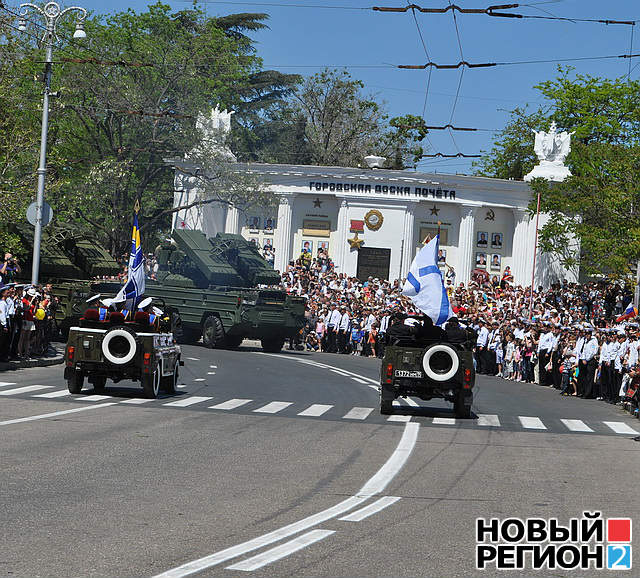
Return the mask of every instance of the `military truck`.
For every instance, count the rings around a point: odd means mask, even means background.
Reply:
[[[157,248],[156,257],[158,263],[157,280],[147,280],[146,295],[162,298],[180,318],[182,341],[186,343],[196,342],[201,337],[206,347],[238,347],[244,338],[259,339],[266,352],[279,352],[286,339],[298,335],[304,324],[305,299],[289,295],[279,288],[280,276],[262,257],[254,244],[247,241],[240,235],[218,233],[214,238],[207,238],[201,231],[177,230],[172,233],[172,239]]]
[[[64,358],[65,365],[64,376],[67,381],[69,392],[73,394],[81,393],[85,378],[92,384],[95,391],[99,393],[104,392],[107,378],[117,382],[126,379],[140,382],[146,398],[157,398],[160,389],[164,389],[169,394],[175,393],[179,375],[179,368],[182,364],[180,347],[176,344],[171,333],[160,331],[157,325],[152,322],[148,313],[141,311],[137,312],[133,321],[125,321],[124,315],[119,312],[111,312],[106,319],[100,320],[97,309],[88,309],[80,319],[78,326],[70,327]]]
[[[393,410],[392,402],[398,397],[414,396],[424,400],[439,398],[453,402],[455,417],[470,418],[473,399],[473,389],[475,382],[475,372],[471,347],[466,343],[452,343],[445,341],[425,341],[418,338],[406,337],[387,344],[381,366],[380,387],[380,414],[390,414]]]

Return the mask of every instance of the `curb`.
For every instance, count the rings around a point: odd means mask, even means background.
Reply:
[[[64,344],[55,343],[50,345],[50,348],[47,356],[41,358],[31,359],[23,361],[18,361],[0,362],[0,372],[28,368],[53,366],[64,362]]]

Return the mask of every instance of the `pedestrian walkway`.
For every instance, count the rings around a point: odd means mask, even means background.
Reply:
[[[346,420],[350,422],[400,424],[415,420],[425,426],[482,430],[491,429],[507,431],[566,433],[593,435],[635,436],[640,435],[640,427],[635,420],[615,421],[587,421],[570,417],[556,419],[542,416],[504,415],[476,413],[471,419],[460,419],[445,415],[451,412],[443,408],[442,415],[430,416],[428,408],[423,410],[413,399],[401,399],[394,402],[392,415],[380,415],[377,407],[350,407],[338,404],[304,404],[288,401],[260,400],[193,395],[183,392],[177,396],[166,396],[154,400],[134,397],[125,399],[102,392],[98,394],[91,390],[79,395],[71,395],[67,389],[60,389],[55,386],[38,384],[18,385],[13,382],[0,382],[0,398],[17,397],[42,401],[90,403],[109,401],[133,408],[138,406],[226,413],[234,412],[249,415],[282,416],[306,419]]]

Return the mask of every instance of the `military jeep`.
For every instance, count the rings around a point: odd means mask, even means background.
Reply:
[[[64,376],[67,381],[69,392],[73,394],[81,393],[85,378],[92,384],[95,391],[99,393],[104,391],[107,379],[117,382],[126,379],[140,382],[146,398],[157,398],[160,388],[169,393],[175,393],[179,374],[179,368],[182,364],[180,347],[176,344],[172,333],[161,331],[150,315],[144,312],[137,312],[133,321],[125,321],[124,315],[119,312],[111,312],[106,319],[100,320],[97,309],[88,309],[79,322],[79,326],[70,327],[64,360],[65,364]]]
[[[426,400],[441,398],[453,403],[456,417],[470,418],[475,377],[472,351],[463,344],[456,344],[443,341],[428,342],[407,338],[397,340],[386,347],[381,369],[380,388],[380,414],[391,414],[393,408],[392,403],[398,397],[414,396]]]

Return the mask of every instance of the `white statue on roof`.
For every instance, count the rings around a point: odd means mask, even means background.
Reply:
[[[225,159],[230,162],[236,162],[236,158],[225,143],[231,131],[231,117],[235,111],[221,110],[217,104],[216,107],[211,109],[209,116],[202,114],[199,115],[196,121],[196,128],[203,134],[203,140]]]
[[[552,122],[548,133],[544,131],[533,131],[535,135],[534,150],[540,162],[531,172],[524,177],[524,181],[530,181],[535,178],[544,178],[548,180],[561,182],[571,175],[571,171],[563,164],[571,150],[570,141],[574,132],[568,133],[564,131],[558,134],[556,122]]]

